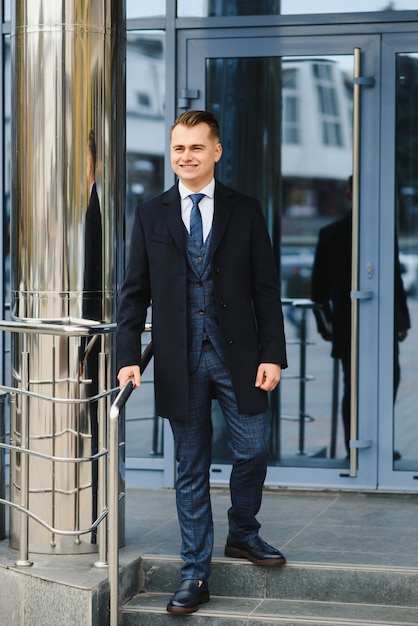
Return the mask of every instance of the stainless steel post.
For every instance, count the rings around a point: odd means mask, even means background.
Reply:
[[[60,324],[113,323],[116,317],[116,292],[123,270],[122,218],[125,200],[125,0],[16,0],[12,5],[11,28],[12,103],[11,146],[12,161],[11,218],[11,318],[29,325],[34,321]],[[53,463],[47,459],[30,457],[29,507],[34,513],[59,529],[72,530],[89,527],[97,515],[97,482],[94,464]],[[62,398],[94,395],[98,385],[98,350],[89,348],[89,338],[43,334],[27,335],[32,390],[42,395]],[[31,450],[63,457],[89,457],[98,450],[97,403],[52,404],[38,398],[29,397],[29,438]],[[95,533],[75,537],[52,535],[33,520],[29,520],[29,547],[33,552],[72,553],[96,551]],[[21,336],[13,335],[12,370],[16,388],[22,383]],[[10,521],[10,545],[18,550],[20,543],[19,513],[12,511]],[[115,380],[113,338],[106,335],[104,350],[109,356],[107,381]],[[11,466],[11,500],[17,501],[21,478],[14,462]],[[18,424],[12,423],[11,438],[20,439]],[[18,395],[18,420],[23,401]]]
[[[98,461],[98,513],[99,515],[105,511],[107,507],[107,459],[103,456]],[[101,398],[98,403],[98,451],[106,450],[107,446],[107,421],[106,398]],[[98,526],[97,536],[99,551],[99,557],[95,564],[96,567],[107,567],[107,525],[105,520]],[[106,392],[106,354],[102,352],[99,355],[99,393]]]
[[[29,502],[29,457],[27,451],[20,453],[20,506],[27,511]],[[19,566],[28,566],[32,565],[28,553],[28,517],[24,512],[20,512],[20,557],[16,564]],[[27,450],[29,449],[29,429],[28,396],[24,395],[22,398],[21,409],[21,447]],[[22,369],[21,386],[22,390],[29,390],[29,354],[25,351],[22,355]]]

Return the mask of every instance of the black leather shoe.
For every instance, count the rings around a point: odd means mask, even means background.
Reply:
[[[209,590],[207,581],[204,581],[199,587],[199,580],[189,579],[182,582],[179,589],[172,597],[167,605],[167,611],[171,613],[180,614],[188,614],[198,610],[198,605],[209,602],[210,598]]]
[[[286,559],[281,552],[268,544],[258,536],[255,537],[244,542],[232,542],[228,540],[225,549],[225,556],[240,558],[245,558],[258,565],[279,566],[286,564]]]

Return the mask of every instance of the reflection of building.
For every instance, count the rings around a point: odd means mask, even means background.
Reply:
[[[283,235],[299,234],[302,227],[309,236],[317,227],[309,226],[309,218],[324,217],[334,217],[344,206],[344,195],[347,176],[352,168],[352,84],[350,76],[336,57],[330,58],[302,58],[284,59],[282,64],[282,147],[283,203],[284,216]]]
[[[164,155],[165,145],[164,84],[165,75],[164,66],[164,37],[162,33],[143,33],[129,36],[127,43],[127,84],[126,111],[127,131],[126,135],[127,153],[127,217],[126,230],[130,232],[132,211],[137,204],[157,194],[161,189],[163,178]]]

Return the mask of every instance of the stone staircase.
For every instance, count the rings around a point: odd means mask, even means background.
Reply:
[[[418,570],[405,568],[373,566],[304,563],[288,564],[282,568],[257,567],[244,560],[223,558],[214,559],[210,582],[211,601],[201,606],[197,612],[187,616],[173,616],[168,614],[165,608],[169,598],[179,583],[180,562],[179,558],[154,555],[144,555],[139,562],[138,582],[141,592],[123,604],[120,616],[120,626],[160,626],[191,622],[199,626],[262,626],[279,624],[289,626],[303,625],[320,626],[368,626],[418,626]]]

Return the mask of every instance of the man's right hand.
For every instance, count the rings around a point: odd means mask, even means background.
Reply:
[[[140,369],[138,365],[134,365],[130,366],[126,366],[121,368],[118,373],[117,377],[121,388],[123,388],[126,383],[130,380],[133,382],[135,388],[139,387],[141,383],[141,378]]]

